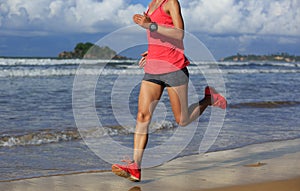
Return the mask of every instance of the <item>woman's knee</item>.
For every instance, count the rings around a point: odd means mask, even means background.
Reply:
[[[137,118],[135,133],[138,134],[148,134],[148,129],[150,122],[151,117],[149,113],[139,112],[138,111]]]
[[[150,112],[138,111],[137,116],[137,121],[139,122],[146,123],[144,122],[149,122],[151,119],[151,113]]]

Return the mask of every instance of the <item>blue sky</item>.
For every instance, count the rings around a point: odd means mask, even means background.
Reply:
[[[33,0],[0,0],[0,56],[57,56],[59,52],[66,50],[72,50],[77,42],[96,42],[104,36],[116,30],[133,24],[132,19],[132,15],[136,13],[141,13],[146,10],[149,1],[142,0]],[[238,52],[242,54],[268,54],[282,52],[286,52],[292,54],[300,55],[300,0],[295,0],[178,0],[181,4],[185,25],[186,31],[193,34],[202,41],[217,59],[234,54]]]

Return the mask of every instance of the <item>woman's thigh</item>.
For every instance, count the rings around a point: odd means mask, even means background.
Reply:
[[[157,104],[161,97],[164,87],[155,83],[143,80],[141,84],[139,96],[138,105],[138,113],[137,120],[140,122],[146,122],[150,120],[153,112]]]
[[[168,94],[169,96],[170,102],[175,119],[177,123],[181,123],[188,119],[188,84],[183,84],[185,85],[182,85],[174,87],[167,87]]]

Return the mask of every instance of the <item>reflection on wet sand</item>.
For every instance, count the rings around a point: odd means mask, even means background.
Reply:
[[[133,187],[127,191],[141,191],[141,188],[137,186],[136,186],[134,187]]]

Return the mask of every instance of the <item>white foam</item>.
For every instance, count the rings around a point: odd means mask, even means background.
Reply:
[[[45,66],[50,65],[48,66],[55,65],[68,65],[91,64],[97,64],[102,63],[100,64],[113,63],[133,63],[137,61],[133,60],[101,60],[81,59],[29,59],[9,58],[0,58],[0,66],[21,66],[19,65],[26,66]]]
[[[63,76],[84,75],[141,75],[145,73],[142,69],[125,69],[121,70],[111,69],[106,69],[100,72],[100,71],[93,69],[79,69],[81,70],[74,69],[65,69],[50,68],[46,69],[8,69],[0,70],[0,77],[29,77],[52,76]],[[200,74],[204,73],[211,74],[218,73],[220,72],[224,74],[237,74],[241,73],[245,74],[266,73],[300,73],[300,70],[288,70],[270,69],[266,70],[262,69],[222,69],[224,70],[204,69],[206,70],[194,69],[193,68],[189,70],[190,74]]]
[[[264,73],[300,73],[300,70],[296,70],[282,69],[230,69],[226,70],[222,70],[223,73],[232,74],[236,74],[240,73],[247,74]]]
[[[139,68],[135,60],[95,60],[73,59],[65,59],[61,60],[55,59],[14,59],[0,58],[0,77],[28,77],[51,76],[63,76],[84,75],[99,75],[100,70],[99,69],[108,63],[116,63],[115,67],[106,68],[101,71],[101,75],[141,75],[144,73],[143,69]],[[270,62],[266,63],[260,62],[253,63],[249,62],[220,62],[216,63],[202,62],[196,62],[189,66],[189,72],[192,74],[199,74],[203,73],[212,74],[216,73],[231,74],[235,74],[242,73],[246,74],[265,73],[300,73],[300,67],[298,70],[299,63],[282,63]],[[270,66],[267,68],[244,68],[244,67],[252,64],[259,66]],[[78,65],[89,66],[87,67],[81,67],[79,71],[77,68]],[[90,67],[91,65],[101,66],[97,69]],[[223,66],[221,71],[217,66]],[[234,66],[237,66],[241,68],[231,68]],[[284,68],[274,68],[279,66]]]
[[[112,136],[132,134],[135,132],[135,127],[131,126],[125,127],[118,126],[114,127],[89,127],[84,130],[80,131],[80,136],[77,129],[57,132],[52,132],[48,130],[37,132],[30,132],[26,134],[22,135],[8,135],[1,137],[0,135],[0,147],[24,146],[31,145],[37,145],[53,143],[57,143],[63,141],[69,141],[81,139],[81,137],[98,138],[105,136]],[[154,132],[162,130],[167,130],[165,131],[171,130],[178,127],[169,121],[159,121],[161,122],[151,123],[151,127],[152,131],[150,132]]]
[[[294,62],[290,63],[284,62],[218,62],[219,65],[228,66],[247,66],[251,65],[264,66],[274,66],[291,67],[299,67],[300,65],[300,63]]]

